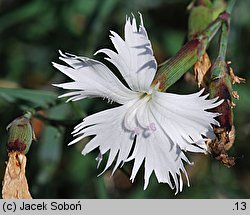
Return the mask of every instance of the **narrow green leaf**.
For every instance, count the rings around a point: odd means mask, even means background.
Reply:
[[[52,103],[57,99],[57,95],[55,93],[48,91],[24,89],[16,89],[4,88],[0,88],[0,97],[6,98],[7,97],[14,100],[19,99],[29,102],[33,103],[35,105],[44,107],[51,103]]]

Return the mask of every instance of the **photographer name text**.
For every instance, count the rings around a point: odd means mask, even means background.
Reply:
[[[5,212],[28,211],[82,211],[83,208],[82,205],[81,201],[78,201],[75,203],[70,202],[70,203],[58,201],[52,201],[48,203],[45,201],[40,202],[38,203],[34,203],[26,201],[21,201],[17,202],[13,201],[7,201],[3,203],[2,208],[3,211]]]

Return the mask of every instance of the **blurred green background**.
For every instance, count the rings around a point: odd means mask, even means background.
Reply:
[[[187,167],[191,183],[191,187],[184,186],[184,191],[176,196],[167,184],[157,184],[155,176],[151,177],[150,183],[146,191],[143,191],[143,168],[138,174],[134,184],[130,184],[129,177],[122,171],[117,171],[114,177],[110,178],[110,171],[97,178],[103,166],[97,171],[95,159],[99,152],[95,151],[84,157],[80,153],[87,139],[72,146],[66,146],[72,138],[70,133],[75,125],[81,121],[84,116],[112,106],[101,99],[89,99],[77,102],[64,104],[64,100],[56,99],[57,95],[63,93],[50,85],[65,81],[65,76],[51,66],[52,61],[58,62],[58,49],[81,55],[92,57],[93,53],[99,49],[105,47],[113,48],[109,39],[109,29],[123,34],[124,23],[126,14],[141,12],[144,18],[144,23],[153,47],[158,64],[174,55],[187,39],[188,12],[186,8],[190,1],[186,0],[58,0],[0,0],[0,87],[17,89],[13,92],[1,90],[0,98],[0,178],[3,179],[7,156],[5,146],[7,139],[6,126],[15,118],[21,115],[25,110],[39,106],[41,110],[38,115],[42,120],[32,120],[38,141],[33,143],[27,157],[27,175],[31,193],[34,198],[250,198],[250,89],[249,84],[234,86],[240,96],[240,100],[236,102],[235,114],[236,140],[230,154],[236,157],[236,165],[230,169],[225,167],[208,155],[195,155],[187,153],[190,160],[195,162],[195,165]],[[228,53],[228,60],[231,60],[236,75],[250,79],[250,57],[249,53],[250,45],[250,1],[238,1],[233,11]],[[180,93],[195,92],[198,88],[182,77],[169,91]],[[218,44],[217,37],[208,51],[211,56],[216,56]],[[20,91],[19,88],[41,90],[34,93]],[[126,164],[125,169],[129,172],[132,164]],[[102,56],[95,57],[103,62]]]

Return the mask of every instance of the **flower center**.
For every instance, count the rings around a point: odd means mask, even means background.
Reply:
[[[149,89],[148,92],[141,92],[140,97],[136,100],[132,101],[131,106],[128,108],[124,118],[124,124],[125,128],[131,131],[135,131],[135,129],[139,128],[144,130],[146,129],[147,130],[149,126],[153,123],[148,121],[147,116],[145,119],[145,115],[147,112],[147,106],[148,104],[151,100],[154,94],[154,93],[158,91],[159,84],[158,84]]]
[[[151,87],[150,88],[148,91],[148,92],[143,93],[140,98],[141,101],[146,102],[147,102],[152,99],[153,94],[157,91],[159,91],[160,82],[158,82],[155,86]]]
[[[143,93],[140,98],[140,103],[148,102],[152,97],[152,94],[153,92],[149,93]]]

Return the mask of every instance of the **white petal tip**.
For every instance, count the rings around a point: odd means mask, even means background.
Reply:
[[[55,87],[60,87],[60,84],[50,84]]]
[[[83,149],[81,153],[84,157],[86,154],[87,154]]]
[[[93,54],[94,56],[100,53],[102,53],[102,51],[101,50],[103,49],[101,49],[99,50],[97,51]]]
[[[81,136],[77,138],[70,142],[68,145],[72,145],[78,142],[84,138]]]
[[[69,144],[68,142],[68,146],[70,146],[74,144],[72,140]]]
[[[216,103],[218,103],[218,106],[222,104],[225,100],[226,99],[222,99]],[[219,98],[218,96],[218,98],[217,101]]]
[[[79,131],[75,130],[70,133],[73,135],[74,135]]]

